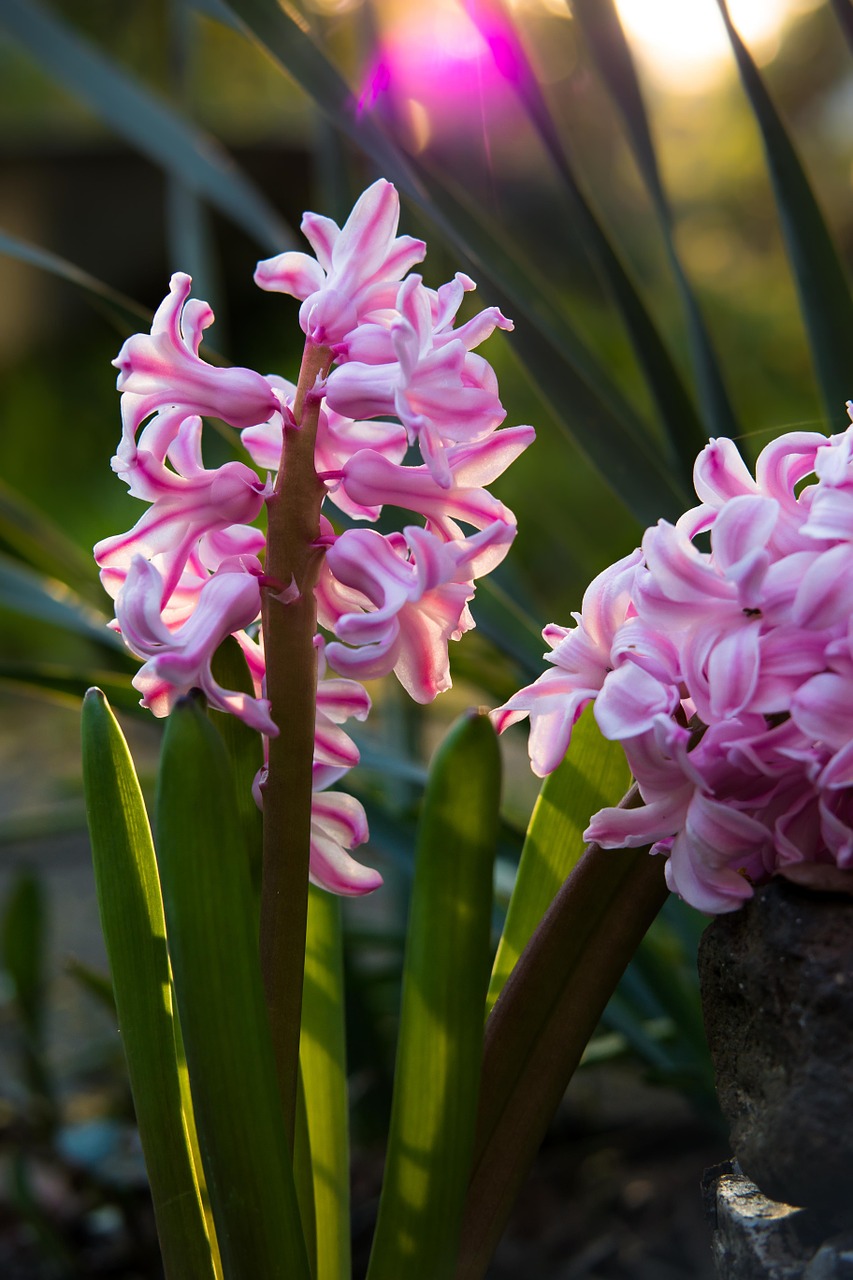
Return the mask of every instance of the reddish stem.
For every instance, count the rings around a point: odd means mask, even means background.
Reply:
[[[269,741],[269,772],[264,788],[264,840],[260,924],[260,957],[285,1123],[292,1141],[294,1130],[307,906],[317,665],[315,648],[316,608],[314,589],[324,553],[316,545],[324,487],[315,470],[314,453],[321,399],[313,390],[317,379],[326,375],[332,360],[330,349],[306,343],[293,410],[294,425],[285,425],[285,441],[274,493],[268,501],[268,525],[265,573],[272,584],[263,589],[263,628],[267,676],[266,690],[280,734]],[[294,585],[299,594],[287,604],[279,597]]]

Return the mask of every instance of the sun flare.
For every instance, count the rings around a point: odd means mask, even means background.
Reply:
[[[656,77],[679,89],[702,89],[717,77],[731,55],[730,49],[716,0],[616,0],[620,18],[634,46]],[[775,53],[785,21],[795,14],[815,7],[819,0],[729,0],[729,10],[735,25],[759,61],[769,60]]]

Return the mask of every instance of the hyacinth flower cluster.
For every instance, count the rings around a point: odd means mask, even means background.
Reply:
[[[663,521],[646,531],[641,547],[603,572],[589,585],[573,627],[549,626],[544,632],[552,668],[493,713],[499,730],[529,715],[531,767],[541,776],[555,769],[569,746],[574,723],[589,702],[604,738],[621,742],[643,801],[637,808],[605,808],[593,817],[585,836],[605,847],[645,846],[665,856],[668,886],[696,908],[711,914],[735,910],[777,869],[804,862],[853,866],[853,426],[831,438],[812,432],[787,433],[760,452],[753,477],[730,439],[711,440],[694,465],[697,505],[673,524]]]
[[[213,366],[199,355],[200,342],[214,315],[207,304],[190,297],[191,279],[177,273],[148,333],[130,337],[117,357],[123,431],[112,467],[147,508],[130,531],[102,540],[94,549],[103,584],[115,603],[115,628],[143,665],[133,680],[145,706],[162,717],[192,688],[202,689],[211,707],[231,713],[263,735],[266,747],[279,736],[288,712],[274,697],[270,626],[303,614],[319,669],[308,695],[314,700],[310,866],[311,881],[339,894],[365,894],[382,882],[378,873],[354,860],[350,851],[368,837],[364,811],[354,796],[328,789],[359,761],[358,749],[342,725],[367,717],[371,701],[361,682],[394,673],[413,699],[424,704],[449,687],[448,643],[475,625],[468,607],[478,579],[500,563],[515,535],[514,515],[486,488],[534,438],[530,426],[498,429],[505,417],[493,369],[474,349],[496,329],[513,326],[494,306],[457,325],[457,312],[473,282],[463,274],[434,291],[410,270],[426,256],[424,242],[398,234],[399,200],[393,185],[379,180],[362,195],[342,229],[329,218],[308,212],[301,226],[317,257],[290,251],[258,264],[255,280],[262,289],[299,298],[305,352],[298,384],[243,368]],[[239,430],[248,459],[208,469],[202,455],[203,418],[214,417]],[[212,657],[229,636],[236,638],[251,672],[254,695],[221,687],[211,672]],[[374,526],[385,503],[412,513],[413,520],[398,532],[380,533]],[[267,769],[256,779],[255,798],[266,806]],[[279,668],[288,666],[286,645],[279,648]],[[268,534],[256,522],[267,506]],[[291,491],[281,479],[291,466]],[[279,670],[279,686],[294,676]]]

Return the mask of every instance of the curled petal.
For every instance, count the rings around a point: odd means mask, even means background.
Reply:
[[[117,389],[140,399],[137,409],[145,416],[160,409],[178,405],[188,414],[219,417],[236,427],[246,427],[267,420],[279,406],[270,384],[259,374],[244,368],[217,368],[201,360],[197,352],[202,330],[214,319],[212,313],[205,303],[187,304],[192,279],[181,272],[172,276],[169,294],[156,312],[150,335],[137,334],[126,341],[114,363],[119,370]]]

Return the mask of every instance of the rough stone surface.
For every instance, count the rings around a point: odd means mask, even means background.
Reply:
[[[770,1200],[733,1164],[726,1169],[709,1170],[706,1176],[706,1209],[713,1228],[712,1253],[718,1280],[851,1280],[853,1276],[853,1235],[850,1231],[821,1242],[819,1221],[813,1211]]]
[[[759,890],[741,910],[715,919],[703,935],[699,957],[706,1030],[715,1067],[720,1104],[730,1124],[732,1147],[743,1171],[772,1200],[811,1208],[829,1229],[853,1224],[853,1056],[850,1037],[853,1026],[853,899],[846,895],[811,891],[777,878]]]
[[[803,1280],[804,1270],[814,1251],[799,1239],[798,1227],[805,1211],[788,1205],[768,1200],[749,1179],[736,1173],[721,1175],[715,1184],[716,1226],[712,1239],[712,1252],[719,1280]]]

